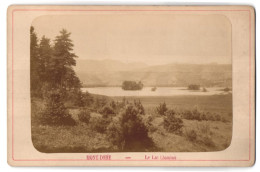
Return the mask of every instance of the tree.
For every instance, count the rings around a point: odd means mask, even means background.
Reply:
[[[164,127],[167,131],[176,133],[177,134],[181,134],[182,132],[181,130],[183,126],[183,121],[179,118],[176,117],[176,112],[173,110],[168,110],[166,113],[165,117],[164,118]]]
[[[71,39],[70,38],[71,33],[67,32],[65,29],[61,29],[59,37],[58,35],[54,41],[54,42],[53,65],[56,68],[52,68],[55,81],[55,87],[56,87],[68,90],[75,89],[79,89],[80,87],[80,82],[74,71],[72,67],[76,65],[76,62],[74,58],[78,57],[72,52],[73,50],[73,46],[74,46]]]
[[[189,84],[191,85],[188,85],[188,90],[200,90],[200,85],[193,84]]]
[[[52,82],[52,71],[50,69],[52,57],[53,50],[50,44],[50,39],[49,39],[44,36],[43,36],[40,41],[39,48],[39,77],[41,78],[42,82],[48,82],[48,83]]]
[[[148,130],[145,125],[138,111],[132,104],[126,106],[124,110],[120,115],[119,121],[112,122],[108,128],[108,137],[111,142],[115,145],[122,151],[143,151],[152,147],[153,147],[153,142],[148,136]]]
[[[41,114],[41,120],[42,124],[47,125],[52,125],[56,126],[63,125],[67,125],[72,126],[76,124],[75,120],[73,119],[69,113],[68,109],[65,106],[63,102],[63,93],[58,89],[54,89],[56,90],[51,90],[46,97],[46,107]]]
[[[164,103],[160,103],[158,107],[156,107],[156,110],[158,114],[164,116],[168,109],[165,102]]]
[[[143,87],[143,83],[141,81],[137,82],[133,81],[124,81],[122,84],[122,89],[125,90],[141,90]]]
[[[137,108],[139,114],[144,115],[145,115],[145,110],[140,100],[136,101],[135,99],[134,102],[135,108]]]
[[[82,109],[78,115],[79,122],[80,121],[85,123],[89,123],[91,116],[90,115],[90,111],[86,109]]]
[[[34,96],[39,96],[39,95],[40,87],[39,89],[40,83],[39,71],[38,69],[40,61],[39,60],[39,50],[38,39],[34,29],[35,28],[31,26],[30,31],[30,71],[30,84],[31,94]]]

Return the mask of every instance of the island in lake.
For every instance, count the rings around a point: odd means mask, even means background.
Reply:
[[[139,82],[133,81],[124,81],[122,85],[122,89],[125,90],[142,90],[143,86],[143,84],[140,80]]]

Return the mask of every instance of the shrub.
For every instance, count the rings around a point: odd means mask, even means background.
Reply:
[[[107,104],[107,99],[105,97],[99,98],[97,97],[94,102],[94,109],[98,110],[97,111],[102,108]]]
[[[150,116],[152,115],[148,116],[147,121],[147,123],[152,124],[150,123],[154,120],[152,116]]]
[[[201,120],[201,116],[202,112],[201,112],[196,108],[195,107],[192,111],[190,110],[186,110],[183,114],[183,118],[185,119],[192,120],[196,120],[200,121]],[[206,117],[205,115],[204,117]]]
[[[113,99],[110,103],[110,107],[115,111],[117,110],[117,106],[118,102],[116,104],[114,100]]]
[[[104,106],[99,112],[100,113],[104,116],[102,117],[108,117],[110,115],[114,115],[115,113],[114,109],[108,105]]]
[[[62,91],[58,90],[51,90],[46,97],[46,106],[44,110],[42,111],[41,116],[41,120],[42,124],[47,125],[67,125],[71,126],[76,124],[75,120],[72,118],[67,109],[64,105],[63,100],[63,95]]]
[[[127,98],[123,97],[122,101],[118,101],[114,104],[116,104],[117,113],[118,112],[123,108],[129,103],[126,99]],[[111,105],[111,107],[112,107],[112,106]]]
[[[215,121],[215,118],[213,114],[209,114],[208,116],[208,120],[213,121]]]
[[[158,129],[152,124],[153,119],[154,120],[152,116],[150,116],[152,115],[148,116],[145,122],[145,124],[147,128],[150,132],[154,132]]]
[[[123,150],[132,151],[136,151],[143,150],[151,146],[152,142],[150,138],[148,136],[148,131],[142,120],[141,116],[138,112],[137,108],[132,105],[127,105],[121,114],[119,120],[115,123],[111,124],[108,129],[108,139],[113,143],[117,145],[118,149]]]
[[[218,114],[215,115],[215,120],[217,121],[221,121],[221,116]]]
[[[201,120],[207,120],[207,117],[205,113],[204,112],[201,116]]]
[[[83,93],[82,91],[79,91],[77,95],[77,98],[75,104],[76,105],[80,107],[83,107],[92,105],[94,103],[94,99],[91,94],[90,94],[87,92]]]
[[[176,114],[174,110],[170,110],[166,112],[166,116],[164,117],[164,121],[163,123],[164,127],[167,131],[177,133],[175,134],[180,134],[181,132],[181,130],[183,126],[183,121],[179,118],[176,117]]]
[[[112,120],[111,118],[94,117],[90,118],[90,119],[89,123],[92,129],[93,130],[100,133],[105,133],[105,130],[106,132],[108,126]]]
[[[153,125],[149,125],[151,126],[147,126],[147,127],[149,131],[149,132],[153,133],[153,132],[157,131],[158,128]]]
[[[226,119],[226,118],[222,116],[221,119],[221,121],[225,123],[229,121]]]
[[[192,120],[193,118],[192,112],[189,110],[187,110],[183,112],[183,118],[188,120]]]
[[[164,103],[160,103],[158,107],[156,107],[156,110],[158,114],[164,116],[168,109],[165,102]]]
[[[138,113],[138,114],[145,115],[145,111],[143,106],[140,100],[136,101],[137,100],[134,100],[134,104],[137,109]]]
[[[125,145],[124,139],[121,126],[119,122],[120,121],[114,121],[110,123],[107,130],[107,136],[108,140],[120,150],[123,150]]]
[[[193,120],[197,120],[200,121],[201,119],[200,114],[202,113],[196,108],[194,108],[192,112],[192,114],[193,118],[192,116]]]
[[[85,123],[89,123],[90,118],[91,116],[90,115],[90,111],[86,110],[81,110],[79,114],[78,113],[78,117],[80,121]]]
[[[190,141],[195,141],[197,139],[197,135],[196,131],[192,129],[193,130],[186,130],[185,134],[186,138]]]

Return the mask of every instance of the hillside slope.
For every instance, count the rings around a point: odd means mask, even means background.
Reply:
[[[149,66],[143,63],[131,63],[127,64],[119,61],[111,60],[78,60],[77,66],[74,68],[77,74],[82,82],[84,86],[121,86],[122,82],[126,80],[142,81],[145,86],[186,86],[189,84],[199,84],[203,86],[216,86],[231,87],[232,81],[232,64],[171,64],[163,65]]]

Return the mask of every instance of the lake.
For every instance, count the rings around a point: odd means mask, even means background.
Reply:
[[[186,87],[157,87],[156,91],[151,91],[152,87],[145,87],[141,90],[134,90],[136,91],[128,90],[124,90],[120,87],[94,87],[90,88],[82,88],[83,93],[84,92],[88,91],[90,93],[108,96],[114,97],[121,96],[147,96],[168,96],[187,95],[209,95],[226,94],[226,92],[222,91],[219,90],[224,88],[222,87],[214,87],[206,88],[207,90],[207,92],[203,92],[200,90],[197,91],[189,90],[188,91]]]

